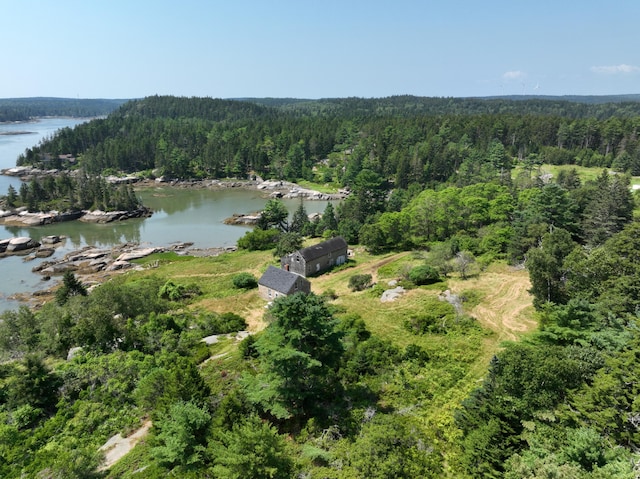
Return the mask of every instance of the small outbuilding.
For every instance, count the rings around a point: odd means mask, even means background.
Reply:
[[[347,261],[348,246],[346,241],[341,237],[336,237],[315,245],[304,248],[281,258],[281,265],[283,269],[306,277],[323,273],[335,266],[341,265]]]
[[[258,288],[260,296],[269,301],[281,296],[287,296],[297,292],[310,293],[311,289],[311,284],[307,279],[299,275],[270,265],[258,282]]]

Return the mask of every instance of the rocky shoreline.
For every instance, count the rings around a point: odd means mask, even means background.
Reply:
[[[351,191],[345,189],[340,190],[336,193],[323,193],[316,190],[304,188],[297,184],[282,180],[264,180],[258,177],[251,180],[230,179],[220,180],[182,180],[160,177],[153,179],[142,178],[134,175],[127,176],[108,176],[104,179],[111,184],[135,184],[138,188],[152,187],[162,185],[183,188],[247,188],[268,192],[270,197],[277,198],[302,198],[310,200],[328,201],[345,199]],[[28,166],[16,166],[16,167],[0,170],[0,174],[19,178],[24,181],[45,176],[55,176],[61,172],[55,169],[44,170]]]
[[[236,247],[199,249],[192,249],[193,243],[181,243],[173,243],[168,247],[146,247],[133,243],[125,243],[108,248],[97,248],[93,246],[87,246],[70,252],[59,258],[48,261],[44,261],[32,268],[32,272],[42,275],[44,281],[48,281],[55,277],[60,278],[68,271],[73,272],[80,281],[89,289],[105,282],[115,275],[128,271],[139,270],[157,266],[157,264],[148,265],[144,267],[132,261],[157,253],[172,251],[183,255],[202,256],[216,256],[226,252],[235,251]],[[41,243],[30,238],[21,238],[16,242],[24,245],[19,254],[24,255],[24,261],[30,261],[35,259],[52,255],[55,251],[55,247],[63,244],[65,237],[42,237]],[[57,282],[49,288],[31,293],[20,293],[12,295],[9,299],[29,304],[33,307],[37,307],[52,298],[57,288]],[[11,253],[0,253],[0,257],[9,254],[18,254],[18,251]],[[3,243],[16,240],[0,240],[0,248]]]
[[[86,222],[102,224],[134,218],[148,217],[152,215],[152,211],[148,208],[143,207],[130,211],[113,211],[87,210],[71,212],[61,212],[55,211],[30,213],[24,208],[20,208],[12,210],[0,210],[0,224],[11,226],[27,227],[48,225],[54,223],[77,220]]]
[[[192,249],[192,243],[179,243],[166,248],[162,247],[143,248],[133,244],[124,244],[101,250],[90,246],[72,252],[59,259],[44,262],[31,270],[47,280],[62,275],[67,271],[72,271],[88,287],[107,281],[112,275],[140,267],[130,261],[158,252],[172,251],[195,256],[215,256],[222,253],[235,250],[235,246],[230,248]],[[253,180],[167,180],[163,178],[147,179],[131,177],[108,177],[107,181],[115,183],[132,183],[138,188],[151,188],[165,185],[180,188],[209,188],[213,189],[244,188],[262,191],[268,198],[299,198],[324,201],[341,200],[350,195],[347,189],[334,194],[324,193],[304,188],[294,183],[283,181],[263,181],[260,177]],[[61,213],[57,211],[30,213],[24,207],[7,211],[0,210],[0,223],[8,226],[29,227],[74,220],[98,223],[107,223],[152,215],[152,211],[145,207],[133,211],[85,211]],[[53,256],[57,248],[64,243],[64,236],[41,237],[40,241],[26,237],[0,239],[0,258],[11,255],[22,255],[26,261]],[[18,167],[0,171],[0,174],[19,177],[25,182],[31,178],[59,174],[57,170],[41,170],[29,167]],[[53,285],[46,290],[14,295],[8,299],[28,303],[35,307],[44,300],[49,300],[57,286]],[[254,225],[260,215],[236,215],[224,222],[229,224]]]
[[[313,201],[322,201],[343,200],[349,195],[350,191],[346,189],[342,189],[335,193],[325,193],[310,189],[306,189],[295,183],[289,182],[282,180],[263,180],[259,178],[252,180],[169,180],[162,178],[157,178],[154,180],[139,180],[135,182],[137,188],[151,187],[165,185],[180,188],[224,189],[231,188],[243,188],[263,191],[265,195],[271,198],[278,198],[291,199],[300,198]]]

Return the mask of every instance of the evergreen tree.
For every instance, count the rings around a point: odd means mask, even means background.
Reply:
[[[254,345],[259,353],[259,373],[254,377],[247,377],[245,381],[248,398],[267,412],[279,419],[302,419],[314,414],[321,414],[323,404],[335,397],[339,384],[336,373],[340,362],[343,350],[337,325],[322,298],[312,294],[297,294],[276,299],[268,313],[270,324]]]
[[[269,199],[267,202],[262,212],[257,225],[259,229],[266,230],[271,228],[275,228],[284,231],[288,231],[288,212],[283,202],[277,199]]]
[[[334,208],[331,202],[329,202],[326,207],[318,225],[317,224],[316,235],[322,236],[326,233],[333,235],[337,234],[338,228],[338,223],[335,215]]]
[[[206,458],[206,451],[207,437],[211,421],[211,416],[206,410],[191,402],[178,402],[171,407],[169,413],[154,424],[159,431],[156,441],[158,445],[153,448],[153,455],[165,466],[171,468],[178,466],[189,468],[201,466]]]
[[[64,305],[68,300],[72,296],[78,295],[85,296],[87,295],[87,291],[83,284],[78,280],[72,271],[65,271],[63,278],[63,283],[56,292],[56,302],[60,305]]]
[[[18,196],[16,191],[13,185],[9,185],[6,197],[8,207],[15,207]]]
[[[299,233],[293,232],[287,232],[281,234],[278,240],[274,254],[275,257],[279,258],[294,252],[302,248],[303,243],[302,238]]]
[[[287,453],[287,445],[283,436],[279,435],[275,428],[255,415],[251,415],[247,418],[233,424],[231,430],[220,432],[211,449],[215,464],[212,470],[216,478],[225,479],[288,479],[293,477],[293,462]]]
[[[615,174],[612,178],[607,171],[603,170],[602,174],[598,177],[592,190],[592,197],[585,209],[583,225],[584,233],[588,243],[593,247],[601,244],[614,234],[622,230],[625,224],[629,222],[633,216],[634,201],[630,189],[630,182],[628,177]]]
[[[304,231],[307,229],[310,222],[308,216],[304,203],[301,198],[298,208],[294,212],[290,226],[289,231],[304,235]]]

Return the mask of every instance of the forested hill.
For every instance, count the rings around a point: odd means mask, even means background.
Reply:
[[[592,117],[603,119],[611,116],[628,117],[640,114],[640,95],[590,96],[535,96],[531,95],[457,98],[449,97],[421,97],[406,95],[381,98],[328,98],[315,100],[290,98],[243,98],[224,100],[217,100],[210,98],[155,96],[131,103],[127,111],[138,108],[140,113],[150,116],[167,116],[171,118],[186,116],[219,121],[225,110],[227,115],[231,110],[246,117],[258,113],[257,109],[232,107],[232,102],[244,102],[273,108],[288,113],[319,115],[335,114],[346,115],[384,115],[409,116],[419,114],[433,115],[440,114],[458,114],[465,115],[506,113],[555,115],[572,118]],[[35,117],[55,116],[86,117],[106,116],[130,100],[124,99],[84,99],[41,97],[0,99],[0,121],[25,121]]]
[[[576,119],[589,117],[603,119],[613,116],[622,117],[630,117],[640,115],[640,95],[598,96],[526,96],[461,98],[445,97],[421,97],[405,95],[382,98],[333,98],[314,100],[263,98],[248,98],[242,100],[268,106],[276,107],[284,111],[315,115],[337,114],[344,115],[385,115],[404,116],[427,115],[449,115],[512,114],[558,116]]]
[[[37,117],[59,116],[72,117],[87,117],[106,116],[128,100],[122,99],[78,99],[64,98],[34,97],[32,98],[12,98],[0,99],[0,122],[15,121],[25,121]]]
[[[69,270],[53,300],[37,311],[26,309],[0,314],[0,477],[129,478],[199,477],[350,478],[532,478],[637,479],[640,468],[640,221],[629,174],[640,175],[639,103],[582,104],[563,101],[392,98],[368,99],[238,101],[157,96],[127,103],[108,116],[62,131],[26,153],[19,161],[44,167],[84,167],[87,178],[70,205],[108,200],[100,174],[124,171],[180,178],[260,175],[348,187],[351,193],[335,207],[329,202],[321,218],[310,221],[302,201],[292,217],[279,199],[268,199],[258,225],[238,240],[238,251],[205,259],[164,253],[148,259],[147,265],[88,291]],[[345,265],[312,280],[315,294],[277,298],[267,312],[257,290],[257,277],[278,257],[337,234],[356,252]],[[64,174],[31,180],[4,200],[36,207],[35,199],[52,204],[73,193]],[[115,434],[140,436],[152,426],[143,442],[107,472],[95,472],[103,457],[99,447]],[[239,342],[234,335],[209,345],[202,338],[252,328],[265,310],[264,330]],[[394,304],[381,304],[384,291],[391,280],[407,292]],[[546,163],[601,168],[559,168],[552,177]],[[133,190],[120,190],[114,200],[134,201]]]
[[[127,117],[132,116],[146,119],[169,118],[167,119],[194,118],[205,121],[219,122],[224,121],[232,121],[255,118],[263,118],[275,115],[275,111],[253,103],[219,99],[194,97],[156,96],[151,96],[141,100],[132,100],[123,105],[115,112],[114,117]]]
[[[480,171],[491,157],[490,148],[502,148],[510,159],[559,164],[578,164],[584,166],[614,167],[621,171],[640,172],[637,137],[640,102],[589,104],[555,100],[502,100],[425,98],[406,96],[372,99],[353,98],[299,101],[290,99],[240,100],[155,96],[128,102],[105,118],[60,131],[51,139],[29,150],[18,159],[18,164],[60,168],[65,166],[56,158],[68,154],[81,158],[80,163],[88,173],[123,172],[150,172],[172,178],[245,178],[249,173],[295,181],[305,179],[351,187],[361,169],[371,170],[396,186],[431,185],[452,179],[456,172]]]

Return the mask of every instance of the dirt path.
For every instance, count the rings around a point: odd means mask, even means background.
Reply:
[[[482,295],[481,303],[468,312],[484,325],[498,333],[500,340],[516,340],[519,335],[537,328],[537,324],[532,318],[533,309],[531,295],[527,292],[531,287],[528,274],[525,270],[516,270],[507,266],[502,266],[492,271],[484,273],[479,277],[464,281],[458,280],[449,281],[451,289],[456,295],[466,290],[478,290]]]

